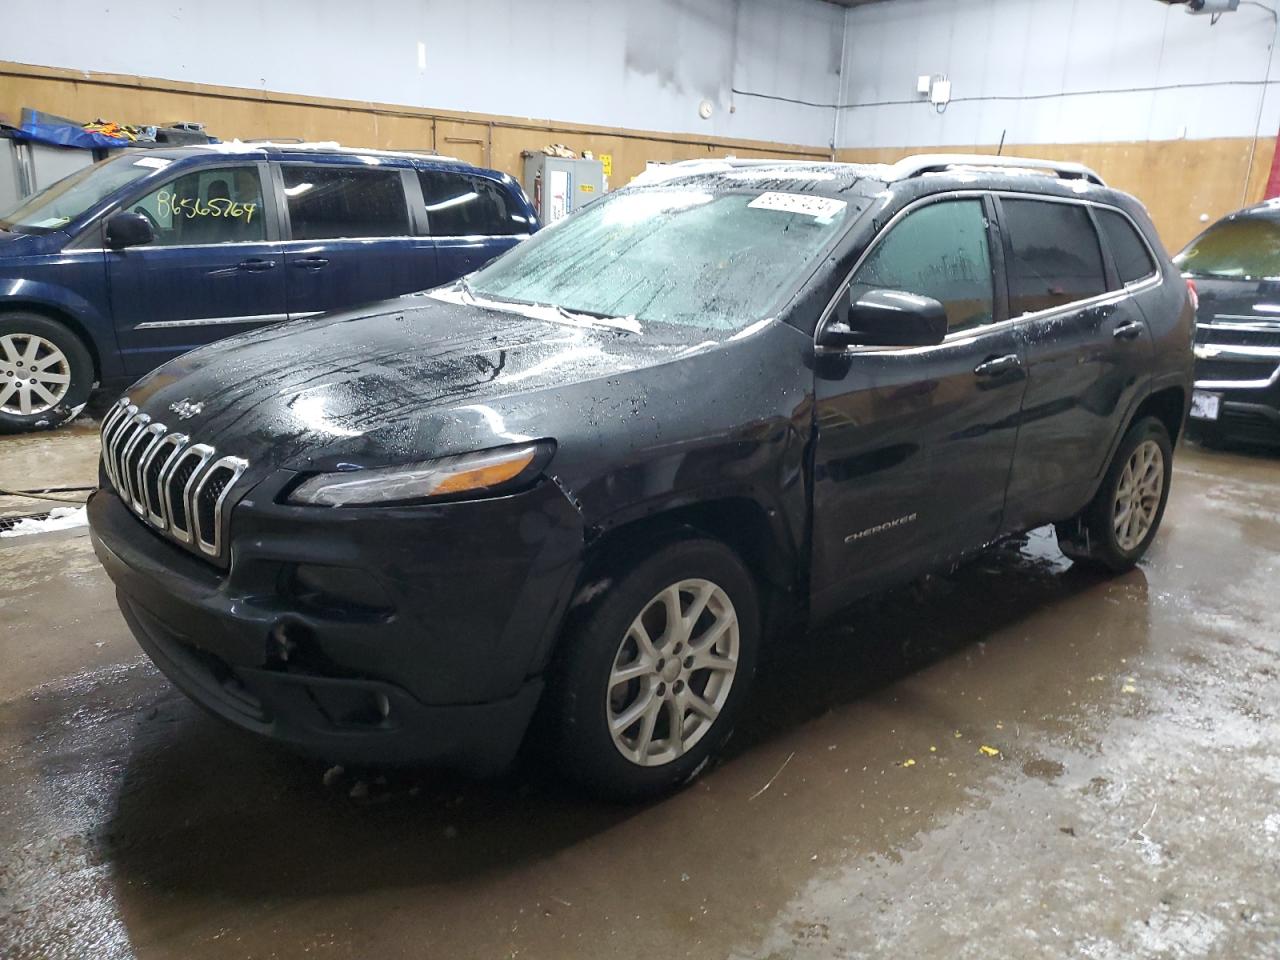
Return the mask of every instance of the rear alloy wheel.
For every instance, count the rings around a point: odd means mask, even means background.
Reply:
[[[1122,472],[1113,503],[1112,523],[1118,546],[1125,551],[1132,551],[1140,545],[1155,525],[1158,511],[1163,501],[1164,479],[1164,457],[1160,446],[1153,440],[1144,440],[1132,453]]]
[[[0,432],[14,432],[58,426],[76,415],[86,402],[93,386],[93,364],[88,352],[78,337],[63,325],[45,316],[23,312],[0,314]]]
[[[713,540],[687,539],[668,544],[614,579],[567,633],[552,678],[548,704],[559,762],[566,775],[600,796],[618,800],[635,800],[663,793],[694,777],[728,736],[750,684],[759,640],[759,613],[755,584],[732,550]]]
[[[1167,502],[1171,477],[1173,452],[1168,430],[1158,418],[1148,417],[1135,424],[1124,436],[1094,500],[1076,518],[1056,525],[1060,548],[1073,561],[1119,573],[1130,568],[1146,553],[1158,530]]]

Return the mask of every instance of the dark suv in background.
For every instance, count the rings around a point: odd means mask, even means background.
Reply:
[[[700,771],[741,713],[761,644],[833,616],[858,596],[948,564],[1001,537],[1053,522],[1069,556],[1114,572],[1131,567],[1153,542],[1168,497],[1174,449],[1191,391],[1193,313],[1187,286],[1163,251],[1142,205],[1078,166],[1006,159],[922,156],[892,166],[726,161],[678,164],[592,204],[455,285],[207,346],[168,363],[133,386],[104,419],[101,487],[88,502],[93,541],[139,643],[182,690],[234,724],[337,759],[438,762],[484,771],[508,762],[536,713],[565,773],[600,793],[631,798],[668,789]]]
[[[1196,286],[1199,298],[1196,344],[1195,391],[1190,413],[1189,434],[1209,444],[1234,440],[1280,446],[1280,202],[1272,201],[1232,214],[1216,223],[1189,244],[1173,261]]]
[[[505,174],[434,156],[318,145],[230,144],[123,152],[49,186],[0,216],[0,432],[54,426],[76,415],[97,381],[128,382],[180,353],[228,335],[427,288],[472,271],[538,229],[535,213],[518,184]]]

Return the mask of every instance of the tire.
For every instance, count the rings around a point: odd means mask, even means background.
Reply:
[[[748,693],[760,642],[760,617],[757,591],[752,578],[732,551],[716,541],[689,538],[658,548],[618,578],[565,633],[552,680],[550,726],[557,760],[566,777],[599,797],[617,801],[633,801],[664,794],[697,775],[728,737]],[[679,598],[682,619],[690,616],[696,602],[703,606],[690,631],[667,629],[672,589]],[[680,744],[673,743],[674,716],[683,717]],[[632,667],[637,676],[614,681],[614,671]],[[637,624],[649,638],[652,654],[645,654]],[[615,733],[610,728],[634,713],[635,719]],[[713,712],[693,706],[694,695]]]
[[[1096,496],[1080,515],[1067,522],[1055,524],[1061,549],[1074,562],[1116,573],[1131,569],[1148,550],[1158,531],[1167,503],[1171,483],[1173,452],[1168,430],[1158,418],[1147,417],[1134,424],[1124,436]]]
[[[0,433],[12,433],[57,427],[71,419],[84,407],[94,386],[94,369],[91,356],[80,338],[65,326],[43,315],[21,311],[0,314]]]

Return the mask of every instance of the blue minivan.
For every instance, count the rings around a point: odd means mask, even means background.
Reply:
[[[287,319],[296,319],[432,287],[473,271],[538,229],[535,211],[520,187],[509,175],[430,155],[313,145],[232,143],[125,152],[73,174],[0,215],[0,433],[55,426],[78,414],[96,384],[135,379],[172,357],[213,340]]]

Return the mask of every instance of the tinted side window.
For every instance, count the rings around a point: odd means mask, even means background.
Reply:
[[[122,209],[141,214],[152,222],[157,235],[151,246],[161,246],[260,241],[265,239],[265,211],[260,177],[256,167],[243,166],[227,168],[204,168],[181,175],[141,198],[126,205]]]
[[[1156,271],[1156,266],[1146,245],[1128,219],[1120,213],[1096,207],[1095,214],[1105,236],[1122,282],[1129,283],[1149,277]]]
[[[1012,249],[1012,258],[1008,266],[1010,313],[1013,317],[1049,309],[1099,295],[1106,291],[1105,275],[1099,242],[1085,207],[1072,203],[1004,199],[1002,206]]]
[[[1249,217],[1222,221],[1210,228],[1174,259],[1174,263],[1182,270],[1196,276],[1254,280],[1280,278],[1280,223],[1267,219]]]
[[[857,274],[852,285],[853,299],[869,289],[889,289],[930,297],[940,301],[946,309],[949,331],[962,330],[990,323],[993,315],[993,284],[986,218],[981,200],[975,199],[933,203],[908,215],[876,246]]]
[[[400,172],[393,169],[380,170],[337,167],[330,168],[287,164],[282,166],[293,239],[315,239],[404,236],[410,233],[408,213]]]
[[[442,171],[420,170],[419,177],[432,236],[510,235],[528,233],[528,219],[501,185],[482,177]]]

